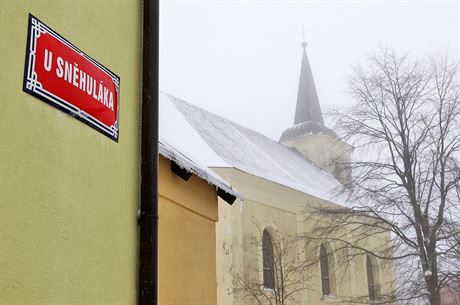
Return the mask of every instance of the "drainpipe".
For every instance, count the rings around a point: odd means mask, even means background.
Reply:
[[[158,0],[143,0],[143,42],[142,85],[141,160],[141,180],[139,226],[139,266],[138,305],[158,305],[158,298],[158,186],[158,71],[159,7]]]

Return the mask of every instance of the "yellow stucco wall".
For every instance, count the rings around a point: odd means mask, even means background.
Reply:
[[[137,304],[137,228],[136,212],[138,204],[139,180],[141,41],[141,2],[129,0],[105,1],[82,0],[74,1],[57,0],[47,1],[0,0],[0,263],[0,304]],[[27,33],[28,13],[32,13],[89,55],[121,77],[120,116],[120,139],[117,143],[77,120],[22,91],[22,85]]]
[[[217,272],[218,298],[218,305],[231,305],[253,304],[252,300],[243,298],[234,277],[244,275],[259,283],[263,283],[263,264],[260,243],[255,242],[254,238],[262,239],[262,230],[269,227],[285,238],[291,238],[306,232],[311,232],[316,224],[316,220],[308,217],[304,210],[305,205],[330,204],[320,199],[294,190],[264,179],[230,168],[213,168],[217,173],[243,194],[244,202],[236,202],[231,206],[226,205],[219,199],[219,220],[217,224],[216,249],[218,266]],[[340,256],[346,253],[336,252],[329,258],[330,266],[330,272],[331,296],[322,297],[319,257],[319,242],[304,242],[297,244],[297,251],[291,248],[288,255],[284,257],[291,261],[295,256],[300,260],[314,262],[312,266],[306,269],[308,289],[304,290],[294,297],[299,304],[325,305],[332,304],[345,304],[345,299],[351,296],[360,297],[367,295],[367,278],[365,266],[365,256],[362,255],[353,260],[347,269],[339,263]],[[383,265],[380,261],[376,280],[382,287],[382,291],[389,291],[394,278],[391,264]],[[389,234],[382,234],[366,241],[366,247],[377,249],[381,242],[386,242],[389,238]],[[350,240],[355,237],[349,233]],[[346,232],[336,232],[341,235]]]
[[[216,304],[216,278],[215,223],[217,219],[217,195],[214,187],[194,175],[186,182],[170,171],[170,161],[160,156],[159,208],[159,305],[206,305]]]

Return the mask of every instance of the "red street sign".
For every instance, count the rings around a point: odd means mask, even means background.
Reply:
[[[118,142],[119,128],[118,114],[119,110],[119,90],[120,78],[109,70],[88,56],[35,17],[29,14],[28,35],[23,90],[32,95],[67,113],[94,128]]]

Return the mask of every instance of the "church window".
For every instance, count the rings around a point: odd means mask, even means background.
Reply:
[[[334,165],[333,176],[338,179],[340,179],[340,178],[342,174],[342,168],[340,164],[336,163]]]
[[[368,292],[369,300],[372,301],[376,300],[377,290],[377,286],[375,280],[375,270],[374,265],[371,257],[368,253],[366,256],[366,270],[367,276]]]
[[[272,239],[270,234],[266,228],[263,232],[262,244],[263,258],[263,284],[264,288],[275,289],[275,269],[273,247]]]
[[[322,244],[321,243],[320,250],[320,263],[321,273],[322,287],[322,291],[323,295],[330,295],[331,291],[330,285],[329,266],[329,259],[328,254],[324,245]]]

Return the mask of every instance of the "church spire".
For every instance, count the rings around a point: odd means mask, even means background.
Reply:
[[[311,69],[306,51],[307,44],[304,39],[301,45],[303,49],[301,68],[297,98],[297,102],[295,116],[294,124],[297,124],[305,122],[315,122],[319,124],[324,125],[324,123],[320,106],[315,86]]]
[[[282,132],[279,142],[288,147],[295,149],[305,158],[313,162],[319,167],[334,176],[341,182],[345,184],[349,183],[351,176],[351,170],[343,165],[349,164],[353,147],[339,139],[335,132],[325,126],[307,54],[306,50],[307,44],[304,38],[302,45],[303,51],[295,116],[294,125],[288,128]]]

